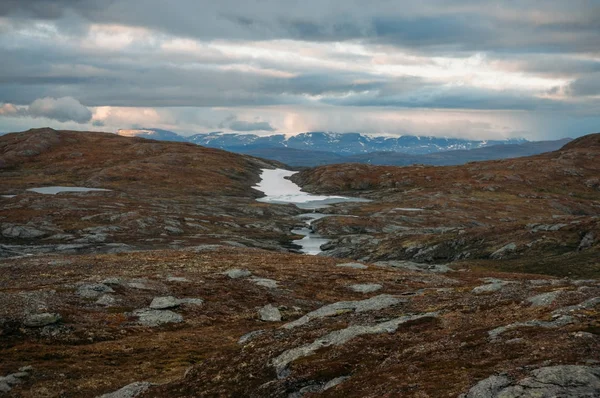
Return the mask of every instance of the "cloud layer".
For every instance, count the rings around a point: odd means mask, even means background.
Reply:
[[[465,0],[399,1],[337,1],[224,0],[217,2],[189,0],[127,0],[99,2],[88,0],[7,0],[0,3],[0,51],[3,55],[0,84],[0,132],[50,119],[55,120],[58,127],[74,124],[84,128],[113,130],[138,126],[160,127],[186,133],[221,130],[295,133],[307,129],[399,134],[417,132],[462,136],[478,134],[483,138],[520,135],[539,139],[586,134],[600,122],[600,6],[586,0],[540,2],[531,0],[505,2]]]

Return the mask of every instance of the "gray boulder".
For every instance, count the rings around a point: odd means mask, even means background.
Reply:
[[[343,263],[341,264],[336,264],[337,267],[342,267],[358,269],[365,269],[369,268],[365,265],[360,263]]]
[[[558,297],[562,293],[559,289],[558,291],[553,291],[544,293],[528,298],[527,301],[533,306],[550,306]]]
[[[153,384],[146,382],[134,382],[116,391],[99,396],[98,398],[134,398],[140,395],[149,389]]]
[[[83,298],[97,298],[107,293],[112,293],[115,291],[111,287],[101,283],[95,283],[93,284],[84,284],[78,287],[76,294]]]
[[[516,251],[517,247],[515,243],[509,243],[496,251],[489,256],[493,259],[501,259],[512,253]]]
[[[48,235],[48,233],[30,226],[24,225],[7,225],[5,224],[2,229],[1,234],[6,238],[17,238],[24,239],[39,238]]]
[[[27,327],[42,327],[50,325],[57,323],[62,320],[61,314],[51,313],[41,313],[39,314],[34,314],[26,316],[23,323]]]
[[[277,307],[274,306],[270,304],[263,306],[259,311],[258,311],[260,319],[263,321],[273,322],[277,322],[281,321],[281,314]]]
[[[567,365],[540,368],[532,371],[531,376],[515,382],[504,376],[491,376],[481,381],[471,388],[468,393],[461,396],[463,398],[562,398],[590,398],[600,396],[600,368],[583,366]]]
[[[154,327],[169,323],[179,323],[183,322],[183,317],[180,315],[169,310],[163,310],[143,309],[143,310],[134,311],[134,315],[138,316],[138,323],[145,326]]]
[[[250,271],[246,269],[230,269],[222,273],[232,279],[236,279],[248,277],[252,275]]]
[[[356,292],[363,293],[369,293],[377,291],[381,289],[383,285],[372,283],[368,284],[356,284],[348,286],[348,288]]]
[[[155,297],[152,301],[150,305],[151,310],[152,309],[166,309],[178,307],[180,305],[180,301],[174,297],[172,296],[166,296],[164,297]]]

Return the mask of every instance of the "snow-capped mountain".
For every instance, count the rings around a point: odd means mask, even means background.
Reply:
[[[197,134],[186,137],[181,136],[171,131],[147,128],[143,129],[117,130],[119,135],[133,137],[131,136],[160,140],[190,142],[203,146],[223,149],[235,152],[244,152],[251,150],[282,148],[328,152],[346,156],[378,152],[399,152],[414,155],[456,150],[465,150],[505,144],[520,144],[528,141],[522,139],[492,140],[469,140],[454,138],[445,138],[425,136],[405,136],[395,137],[371,135],[358,133],[308,132],[290,136],[279,134],[267,136],[261,136],[253,134],[229,133],[216,132]]]
[[[443,151],[471,149],[504,144],[519,144],[527,141],[522,139],[494,140],[468,140],[452,138],[413,136],[390,137],[386,136],[374,136],[365,134],[355,133],[309,132],[287,137],[282,134],[267,136],[260,136],[252,134],[219,133],[197,134],[187,139],[199,145],[235,151],[241,149],[284,148],[325,151],[343,155],[351,155],[375,152],[401,152],[411,154],[424,154]]]

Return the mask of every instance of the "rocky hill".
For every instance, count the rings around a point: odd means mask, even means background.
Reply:
[[[524,158],[471,163],[463,166],[443,167],[420,166],[406,167],[392,167],[349,164],[325,166],[307,170],[292,177],[309,192],[349,193],[373,199],[373,203],[356,206],[349,214],[360,216],[327,218],[314,224],[314,228],[326,235],[337,237],[326,253],[332,256],[351,257],[375,260],[407,260],[432,263],[465,260],[472,264],[506,270],[523,270],[560,275],[584,275],[597,277],[600,273],[598,238],[600,234],[600,153],[597,134],[576,140],[558,151]],[[501,257],[507,260],[500,263],[488,260]]]
[[[583,137],[554,152],[536,156],[447,167],[395,167],[341,164],[305,170],[291,177],[309,191],[362,196],[371,202],[344,202],[317,210],[334,216],[315,220],[310,227],[330,240],[321,256],[298,255],[291,230],[306,223],[296,216],[307,211],[294,206],[256,202],[259,192],[253,189],[262,168],[276,168],[281,164],[184,143],[163,142],[98,133],[67,132],[44,129],[2,136],[0,145],[0,396],[21,397],[382,397],[600,397],[600,161],[599,135]],[[87,187],[106,190],[48,195],[26,190],[51,185]]]

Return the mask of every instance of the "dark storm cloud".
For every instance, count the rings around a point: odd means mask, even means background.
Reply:
[[[327,108],[386,108],[537,112],[548,111],[566,116],[597,113],[600,90],[600,2],[585,0],[522,0],[518,1],[468,0],[391,1],[333,0],[168,0],[0,0],[0,100],[3,117],[49,117],[59,121],[90,122],[90,107],[185,107],[196,109],[248,107]],[[283,123],[245,115],[225,122],[224,128],[240,131],[271,131]],[[103,122],[93,117],[96,127]],[[214,123],[224,118],[220,113]]]
[[[590,74],[580,78],[571,83],[569,86],[570,91],[576,96],[600,96],[600,72]]]
[[[234,131],[246,132],[247,131],[267,131],[271,132],[276,130],[267,122],[255,122],[239,121],[235,121],[230,123],[228,127]]]
[[[551,52],[598,51],[597,37],[600,30],[600,8],[596,2],[581,0],[564,1],[548,0],[542,3],[532,0],[501,2],[486,0],[476,2],[468,0],[434,0],[426,2],[377,1],[367,3],[360,1],[307,0],[303,1],[258,0],[238,1],[232,0],[210,1],[182,0],[167,2],[160,0],[123,0],[119,1],[67,0],[50,1],[38,0],[4,0],[0,6],[0,15],[25,16],[40,18],[60,18],[70,12],[94,22],[113,23],[151,28],[178,35],[207,39],[223,38],[236,39],[297,39],[309,41],[337,41],[360,39],[375,43],[387,43],[423,50],[428,47],[439,50],[490,51]]]

